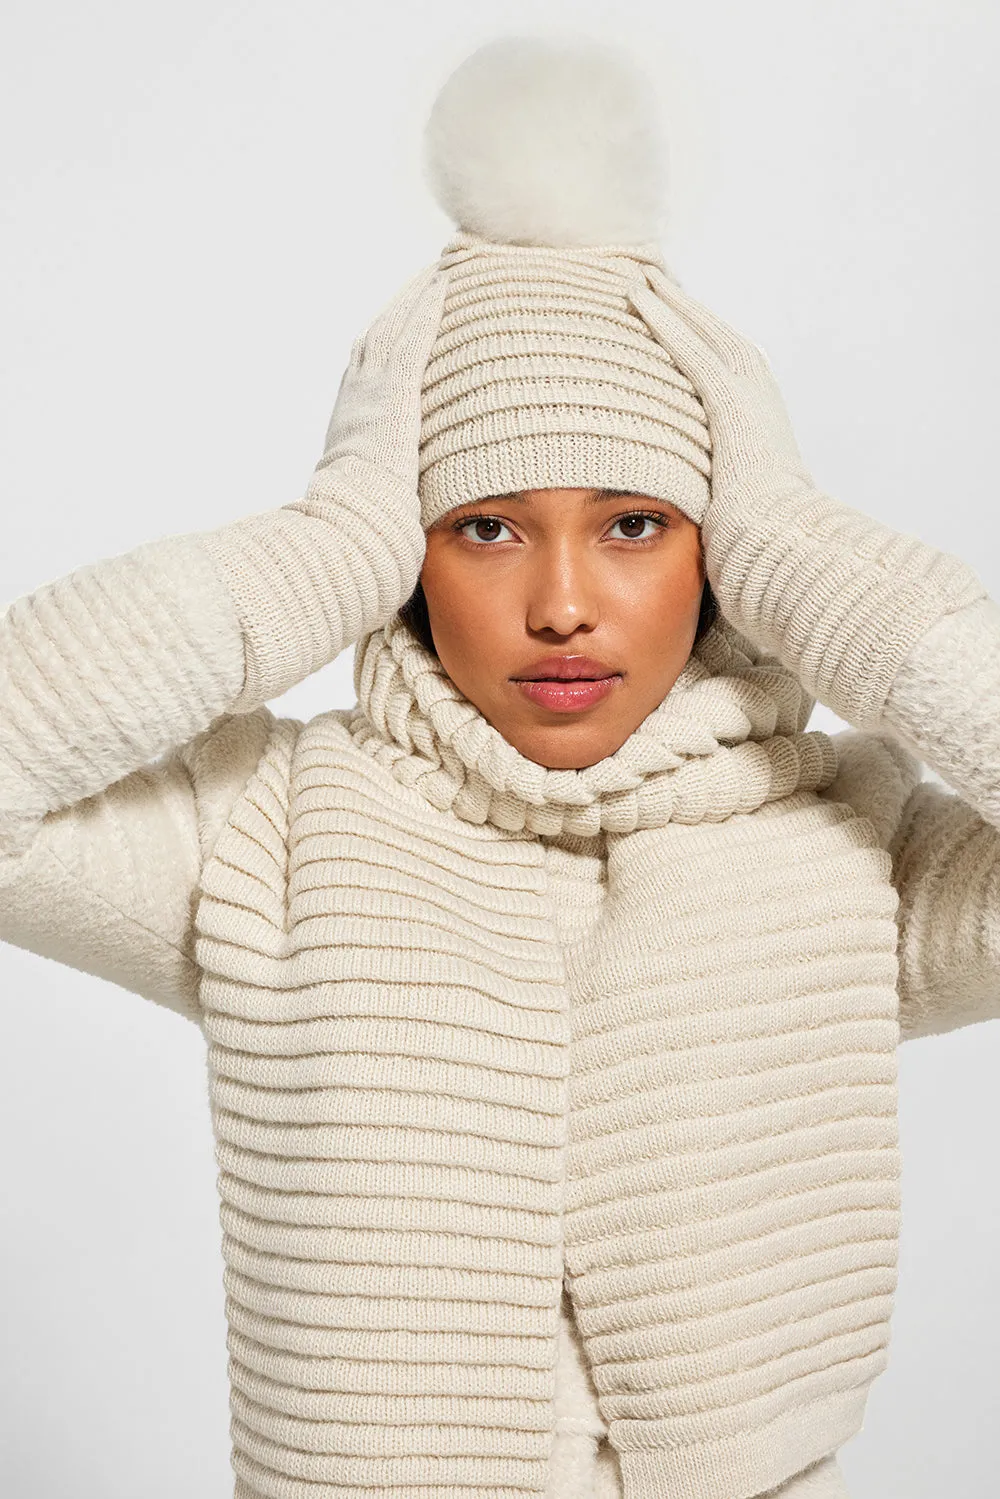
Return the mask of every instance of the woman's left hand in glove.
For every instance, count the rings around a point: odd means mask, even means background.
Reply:
[[[913,645],[938,618],[986,594],[980,579],[964,561],[881,523],[818,490],[802,458],[782,396],[763,351],[685,293],[675,281],[652,265],[629,290],[635,310],[692,384],[706,411],[712,448],[709,504],[701,527],[707,574],[723,615],[761,651],[778,657],[818,699],[856,727],[877,726],[897,669]]]

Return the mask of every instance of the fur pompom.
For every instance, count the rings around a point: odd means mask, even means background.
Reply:
[[[474,51],[447,79],[434,102],[425,131],[425,170],[436,200],[460,229],[499,243],[560,247],[647,243],[659,237],[665,198],[665,154],[646,78],[623,51],[588,39],[550,41],[527,36],[500,38]]]

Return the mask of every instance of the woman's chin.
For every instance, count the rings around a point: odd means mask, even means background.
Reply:
[[[632,729],[621,725],[614,731],[609,726],[579,720],[574,721],[562,714],[559,721],[550,725],[494,724],[506,740],[527,759],[552,770],[580,770],[597,763],[613,754],[629,737]]]

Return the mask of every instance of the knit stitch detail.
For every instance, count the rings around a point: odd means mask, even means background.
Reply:
[[[354,740],[405,784],[417,787],[433,805],[470,821],[538,834],[624,832],[676,822],[721,820],[801,790],[825,787],[836,775],[836,750],[829,735],[805,729],[812,703],[799,683],[775,661],[762,658],[721,618],[701,640],[667,696],[615,753],[582,770],[552,770],[526,758],[498,732],[448,677],[440,661],[398,616],[359,644],[355,660],[355,686],[360,707],[349,725]]]
[[[12,602],[4,612],[0,643],[0,856],[15,857],[28,846],[42,817],[101,791],[139,765],[187,740],[228,707],[243,675],[243,652],[234,608],[195,535],[147,542],[127,553],[84,566]]]
[[[774,652],[799,677],[808,691],[857,728],[877,728],[893,681],[907,654],[939,618],[985,596],[984,584],[968,563],[909,534],[897,531],[817,491],[799,488],[766,490],[760,480],[756,496],[722,510],[710,506],[704,529],[706,551],[723,558],[712,586],[735,607],[733,615],[764,650]]]
[[[603,246],[586,249],[499,245],[463,231],[448,241],[439,260],[449,279],[441,324],[423,376],[420,446],[421,518],[426,529],[456,504],[528,488],[601,486],[665,499],[699,522],[707,505],[711,447],[705,413],[695,389],[628,302],[627,287],[649,262],[667,272],[656,246]]]
[[[1000,785],[996,776],[997,748],[1000,744],[1000,605],[986,596],[940,618],[905,659],[885,701],[884,723],[952,786],[992,826],[1000,829]]]
[[[670,1492],[705,1499],[760,1492],[856,1432],[868,1382],[883,1366],[895,1271],[899,1165],[895,1129],[895,934],[889,860],[868,824],[805,790],[747,816],[606,835],[607,855],[582,853],[587,889],[563,897],[592,916],[564,950],[551,926],[549,850],[540,841],[441,812],[355,745],[345,710],[298,725],[280,721],[203,874],[196,946],[219,1159],[233,1401],[233,1464],[246,1493],[302,1499],[369,1488],[402,1499],[471,1499],[481,1491],[543,1495],[566,1446],[555,1406],[561,1291],[567,1274],[586,1352],[630,1499]],[[772,715],[794,726],[805,705],[790,695]]]
[[[228,526],[203,534],[203,541],[238,609],[245,646],[245,682],[231,710],[241,714],[273,699],[330,662],[352,641],[381,624],[414,589],[425,550],[416,499],[397,476],[360,457],[350,456],[315,472],[303,499],[242,518]]]

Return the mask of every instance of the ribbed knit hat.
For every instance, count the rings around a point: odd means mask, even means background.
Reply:
[[[622,51],[590,40],[511,37],[491,42],[468,57],[445,83],[434,102],[425,131],[425,167],[434,195],[460,231],[445,245],[440,262],[449,272],[448,295],[423,382],[420,451],[420,502],[425,529],[455,505],[528,488],[607,488],[669,500],[700,524],[709,497],[710,443],[706,414],[693,386],[628,302],[624,289],[651,263],[674,279],[656,243],[664,207],[664,153],[646,78]]]

